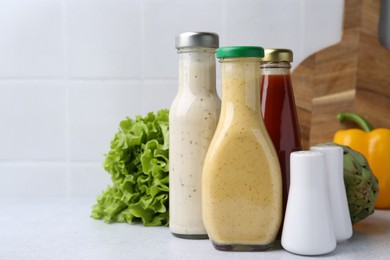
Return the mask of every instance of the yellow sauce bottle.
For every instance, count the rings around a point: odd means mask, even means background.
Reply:
[[[221,114],[216,131],[207,152],[203,168],[202,179],[202,211],[204,224],[210,239],[216,249],[228,251],[263,251],[271,247],[276,237],[281,223],[282,213],[282,184],[280,167],[275,149],[266,130],[261,116],[260,97],[260,58],[264,56],[264,48],[251,46],[238,46],[234,47],[224,47],[217,49],[217,56],[220,60],[222,72],[222,101]]]

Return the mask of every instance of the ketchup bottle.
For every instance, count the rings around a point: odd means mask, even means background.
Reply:
[[[280,162],[282,177],[283,199],[283,218],[285,212],[290,183],[290,153],[297,151],[302,150],[300,132],[294,98],[290,70],[293,59],[293,52],[288,49],[265,49],[265,55],[261,62],[261,108],[264,121],[267,130],[275,147]],[[281,227],[278,237],[280,240],[281,231]]]

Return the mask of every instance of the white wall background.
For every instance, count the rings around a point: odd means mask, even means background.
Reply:
[[[19,0],[0,0],[0,196],[61,196],[98,195],[110,182],[109,175],[102,169],[101,164],[121,119],[169,107],[177,91],[177,55],[174,46],[174,38],[177,33],[188,31],[211,31],[219,33],[221,45],[255,45],[290,48],[295,52],[294,68],[311,53],[338,42],[342,32],[343,0],[338,0]]]

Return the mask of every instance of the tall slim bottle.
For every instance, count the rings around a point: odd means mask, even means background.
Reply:
[[[220,112],[220,100],[216,91],[215,51],[219,43],[218,34],[205,32],[187,32],[176,35],[176,46],[179,56],[179,87],[178,92],[171,106],[169,118],[170,130],[170,149],[169,153],[170,165],[170,185],[169,190],[170,230],[176,237],[195,239],[208,237],[202,221],[201,200],[201,179],[204,159],[216,127]]]
[[[293,59],[293,52],[288,49],[265,49],[265,54],[261,62],[261,107],[265,125],[277,152],[281,168],[283,188],[283,217],[286,208],[290,182],[290,153],[302,150],[300,132],[295,103],[291,78],[290,70]],[[281,235],[281,228],[278,235],[279,239]]]
[[[251,46],[238,46],[236,47],[222,47],[217,50],[217,56],[220,60],[222,72],[222,101],[221,114],[215,134],[208,150],[204,164],[202,180],[203,218],[207,232],[215,248],[219,250],[248,251],[262,251],[271,247],[280,228],[282,209],[282,186],[279,162],[274,148],[265,128],[261,115],[260,104],[260,58],[264,55],[263,48]]]

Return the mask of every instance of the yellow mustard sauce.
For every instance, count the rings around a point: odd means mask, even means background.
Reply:
[[[203,169],[202,186],[202,202],[203,220],[210,239],[216,248],[222,250],[238,250],[242,251],[265,250],[272,246],[277,234],[281,222],[282,208],[282,186],[280,168],[276,153],[261,118],[259,89],[260,81],[259,63],[257,58],[224,59],[221,64],[222,70],[222,103],[221,116],[213,139],[208,150]]]

